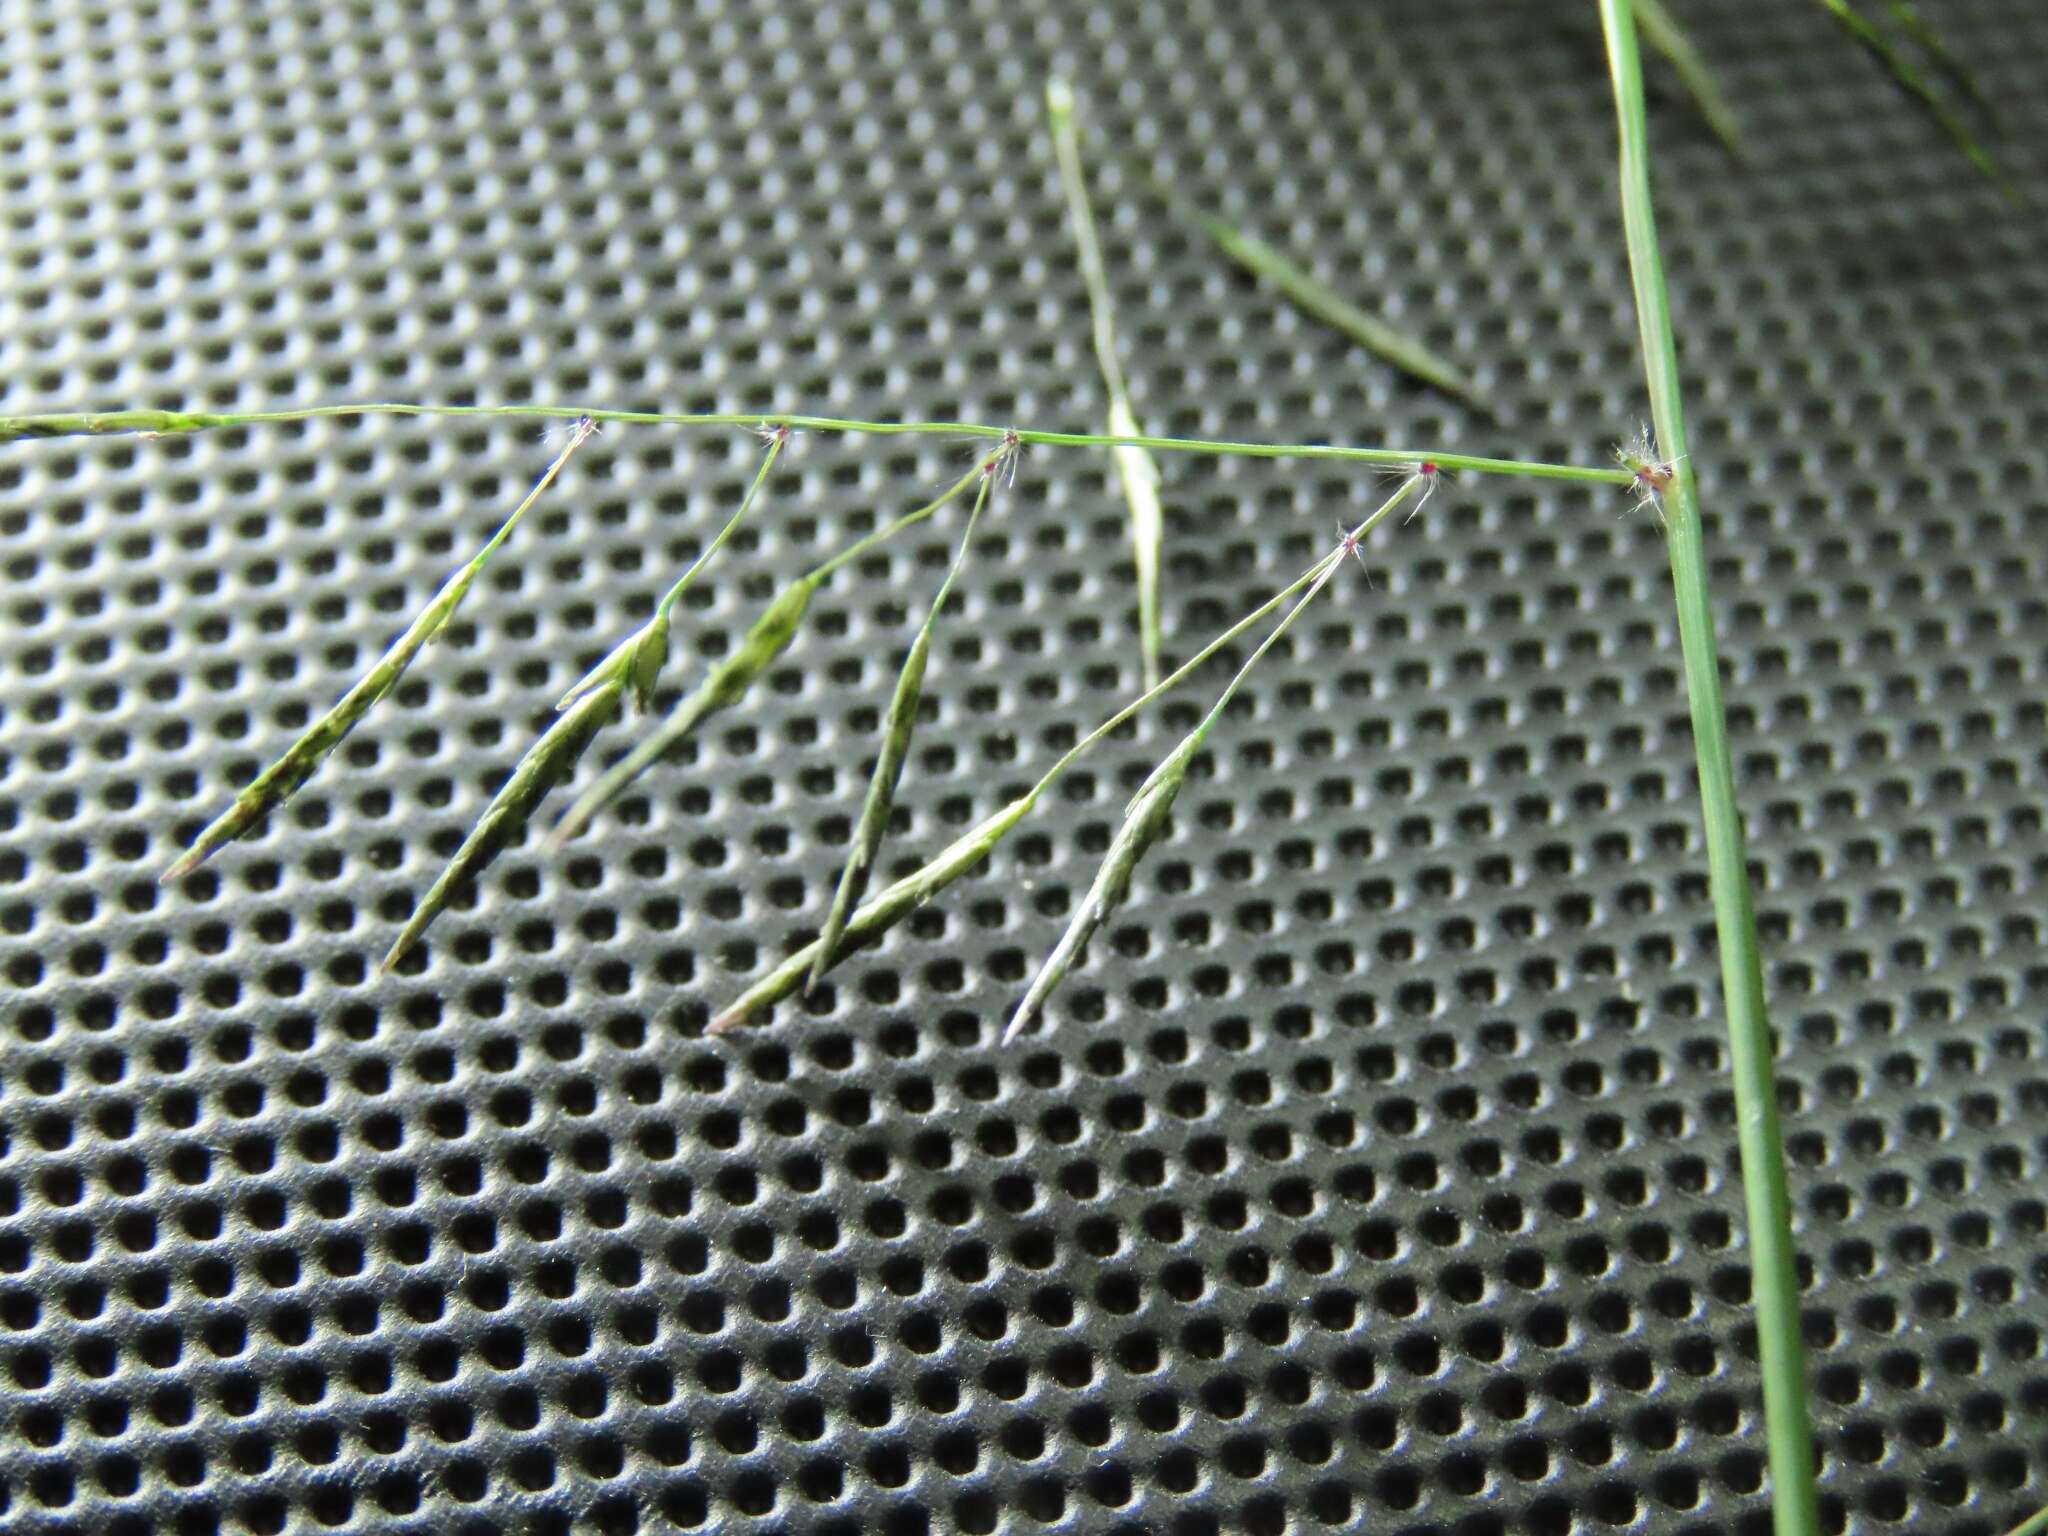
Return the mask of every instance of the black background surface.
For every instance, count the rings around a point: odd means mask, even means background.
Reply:
[[[392,980],[374,962],[565,685],[631,625],[731,507],[759,453],[745,433],[614,428],[581,456],[431,653],[290,808],[178,890],[153,883],[184,840],[372,659],[546,462],[532,425],[376,420],[0,451],[0,1394],[0,1520],[10,1531],[366,1529],[1729,1531],[1767,1515],[1741,1206],[1674,620],[1655,523],[1604,491],[1469,480],[1394,530],[1251,684],[1125,910],[1054,1004],[1055,1033],[999,1051],[999,1026],[1177,715],[1097,753],[996,860],[763,1034],[706,1043],[709,1012],[821,920],[896,664],[958,528],[943,519],[827,588],[784,666],[562,860],[512,849]],[[1502,408],[1495,424],[1411,386],[1238,277],[1105,177],[1097,185],[1137,409],[1165,433],[1458,447],[1598,462],[1642,413],[1594,8],[1487,0],[1254,6],[283,4],[0,5],[0,410],[466,399],[968,419],[1090,430],[1102,411],[1039,96],[1060,66],[1104,130],[1476,371]],[[1999,1531],[2048,1499],[2048,1150],[2043,372],[2048,13],[2022,0],[1929,6],[2011,114],[2009,209],[1811,5],[1685,3],[1754,140],[1737,168],[1668,94],[1652,121],[1783,1072],[1828,1512],[1855,1533]],[[1001,503],[940,639],[893,858],[921,859],[1010,795],[1138,682],[1123,517],[1100,456],[1036,450]],[[1305,564],[1386,488],[1338,465],[1169,460],[1168,631],[1182,654]],[[677,686],[791,573],[963,472],[963,444],[812,436],[679,617]]]

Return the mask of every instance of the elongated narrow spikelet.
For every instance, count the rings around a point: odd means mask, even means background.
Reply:
[[[1130,444],[1121,444],[1111,450],[1125,496],[1138,592],[1142,676],[1147,688],[1159,682],[1162,666],[1161,576],[1164,535],[1164,520],[1160,493],[1161,477],[1157,461],[1147,449]],[[1119,401],[1110,408],[1107,431],[1113,436],[1134,437],[1143,435],[1126,405]]]
[[[857,540],[782,590],[733,651],[691,694],[682,699],[651,737],[609,769],[575,802],[550,834],[550,846],[560,847],[644,771],[692,733],[710,716],[738,702],[794,638],[816,590],[831,574],[907,528],[924,521],[968,489],[989,483],[999,466],[1013,461],[1021,445],[1015,431],[1006,433],[997,449],[938,497]],[[778,432],[755,485],[756,492],[787,433]],[[673,590],[667,604],[702,564],[702,558]],[[729,533],[745,510],[745,505],[725,530]]]
[[[914,735],[934,629],[969,554],[975,529],[1000,469],[1000,460],[992,456],[953,561],[932,602],[902,666],[884,722],[882,742],[849,851],[806,986],[814,989],[837,956],[838,946],[852,908],[864,892],[886,832],[901,772]]]
[[[278,759],[244,789],[230,807],[200,833],[189,850],[164,871],[159,880],[167,885],[190,873],[223,845],[240,837],[297,791],[361,720],[399,682],[424,646],[441,635],[489,560],[522,517],[559,474],[573,453],[597,430],[586,417],[576,423],[567,442],[530,491],[475,556],[445,581],[436,595],[374,665]]]
[[[788,427],[762,427],[762,435],[768,446],[761,465],[740,504],[716,536],[661,599],[652,618],[612,650],[566,693],[556,708],[563,711],[590,690],[615,677],[622,677],[633,693],[637,707],[648,710],[671,649],[671,612],[679,599],[751,512],[775,463],[792,434]]]
[[[526,753],[410,917],[380,967],[388,973],[413,946],[442,911],[459,883],[481,872],[510,838],[518,834],[542,799],[567,776],[592,738],[620,712],[625,688],[624,679],[614,679],[583,695],[568,711],[562,713]]]
[[[1075,117],[1075,97],[1066,81],[1054,77],[1046,86],[1047,112],[1082,275],[1089,300],[1094,349],[1108,402],[1107,432],[1111,437],[1133,438],[1142,436],[1117,354],[1113,298],[1090,203]],[[1145,686],[1155,686],[1161,674],[1161,607],[1160,586],[1164,527],[1160,496],[1161,477],[1157,462],[1147,449],[1127,443],[1112,448],[1113,461],[1126,501],[1138,594],[1141,656]]]
[[[1222,649],[1290,600],[1299,599],[1240,669],[1202,721],[1154,771],[1127,808],[1126,825],[1137,815],[1141,830],[1157,835],[1190,760],[1253,668],[1329,580],[1365,534],[1383,519],[1430,489],[1433,477],[1419,465],[1378,508],[1290,585],[1216,637],[1166,679],[1112,715],[1066,753],[1025,793],[960,837],[941,854],[861,905],[847,920],[834,956],[842,955],[882,933],[986,859],[1000,842],[1084,752],[1129,720],[1145,704],[1181,683]],[[792,954],[711,1020],[710,1033],[722,1033],[765,1021],[774,1006],[798,990],[817,967],[827,946],[816,940]]]
[[[1094,880],[1055,947],[1042,964],[1004,1032],[1003,1041],[1007,1045],[1032,1026],[1050,993],[1062,982],[1092,936],[1128,894],[1132,878],[1140,861],[1166,831],[1172,807],[1185,780],[1187,766],[1200,744],[1200,736],[1192,733],[1155,771],[1130,804]]]
[[[1036,802],[1037,790],[1013,800],[968,831],[928,863],[871,898],[848,920],[842,936],[842,949],[851,949],[885,932],[896,923],[982,864]],[[711,1020],[707,1033],[720,1034],[765,1021],[773,1005],[800,989],[822,950],[816,941],[798,950]]]
[[[670,614],[664,606],[644,626],[630,634],[566,692],[555,708],[563,712],[591,691],[615,681],[623,682],[632,692],[636,706],[644,711],[649,708],[662,670],[670,653]]]
[[[1342,537],[1334,549],[1311,568],[1312,578],[1305,592],[1241,666],[1201,721],[1161,760],[1131,800],[1093,882],[1056,945],[1041,966],[1004,1032],[1006,1044],[1034,1025],[1046,1001],[1076,963],[1089,940],[1126,897],[1137,865],[1165,830],[1171,809],[1193,760],[1251,672],[1321,592],[1371,527],[1405,503],[1417,503],[1435,486],[1435,465],[1418,466],[1377,510]]]
[[[639,775],[694,733],[704,720],[739,701],[794,638],[820,581],[812,573],[783,589],[736,647],[693,692],[683,698],[650,737],[606,771],[574,802],[549,835],[550,846],[558,848],[631,784]],[[616,676],[604,687],[624,686],[623,676]]]

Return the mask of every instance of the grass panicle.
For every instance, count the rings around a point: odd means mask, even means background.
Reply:
[[[833,572],[908,528],[927,519],[978,484],[988,484],[995,466],[1013,458],[1018,447],[1013,436],[939,497],[867,535],[786,586],[734,648],[691,693],[685,695],[649,737],[605,771],[580,795],[550,833],[550,846],[559,848],[642,774],[697,731],[705,720],[738,702],[794,639],[817,589]]]
[[[1412,476],[1312,569],[1307,589],[1236,672],[1202,720],[1160,762],[1132,798],[1094,880],[1055,947],[1041,965],[1005,1030],[1003,1040],[1007,1045],[1035,1025],[1049,997],[1079,959],[1090,938],[1127,895],[1137,864],[1166,831],[1170,813],[1195,757],[1251,672],[1323,590],[1346,558],[1379,521],[1411,499],[1418,505],[1431,486],[1430,478],[1419,473]]]
[[[1737,161],[1747,158],[1740,125],[1712,71],[1687,32],[1662,0],[1636,0],[1636,17],[1642,36],[1670,65],[1691,97],[1705,122]]]
[[[733,533],[747,519],[791,433],[789,428],[770,428],[763,432],[768,444],[764,459],[740,504],[715,537],[665,593],[647,623],[626,638],[577,682],[556,705],[563,711],[589,691],[616,677],[624,677],[641,711],[650,709],[660,675],[670,653],[672,608]]]
[[[1889,36],[1859,10],[1853,0],[1818,0],[1848,34],[1888,70],[1898,85],[1917,102],[1975,166],[2009,201],[2017,198],[2016,190],[1998,162],[1978,139],[1964,119],[1922,73],[1917,64],[1893,42]]]
[[[526,752],[406,922],[379,968],[389,973],[436,919],[460,884],[480,873],[524,826],[542,799],[571,772],[591,739],[620,713],[626,684],[624,677],[617,677],[582,695],[567,711],[558,713],[551,725]]]
[[[281,756],[240,792],[229,808],[202,830],[188,850],[161,874],[160,883],[171,884],[196,869],[220,848],[241,837],[298,790],[378,702],[391,692],[427,644],[441,635],[492,556],[504,544],[523,517],[555,481],[578,448],[596,431],[595,424],[587,417],[578,419],[565,443],[530,490],[471,559],[445,581],[440,590],[371,668]]]
[[[1214,657],[1326,575],[1331,564],[1412,494],[1428,495],[1432,478],[1416,473],[1331,555],[1324,558],[1212,639],[1171,674],[1108,717],[1060,757],[1030,789],[964,835],[937,858],[916,869],[858,908],[847,921],[842,939],[824,969],[880,935],[913,910],[974,869],[1087,751],[1123,727],[1147,706],[1182,684]],[[766,1023],[776,1005],[807,984],[825,950],[815,939],[786,958],[712,1019],[711,1032],[722,1033]]]
[[[1689,459],[1673,320],[1656,231],[1640,56],[1631,0],[1600,0],[1618,122],[1621,203],[1657,446],[1650,456],[1664,482],[1661,498],[1695,748],[1722,978],[1763,1387],[1774,1526],[1778,1536],[1815,1536],[1820,1529],[1807,1394],[1799,1283],[1763,979],[1721,690],[1720,667],[1694,469]]]
[[[969,555],[975,530],[998,476],[999,465],[991,461],[985,471],[954,558],[904,659],[883,724],[882,740],[847,856],[806,986],[814,989],[830,966],[854,906],[867,888],[875,859],[884,841],[900,775],[914,737],[934,630]]]
[[[1072,89],[1063,79],[1054,78],[1046,86],[1048,120],[1090,310],[1093,345],[1107,400],[1106,427],[1111,438],[1135,438],[1142,435],[1118,356],[1113,301],[1088,193],[1086,171],[1081,158]],[[1125,445],[1111,449],[1113,465],[1124,494],[1138,593],[1141,660],[1147,688],[1161,677],[1162,655],[1160,586],[1164,530],[1159,463],[1147,449]]]

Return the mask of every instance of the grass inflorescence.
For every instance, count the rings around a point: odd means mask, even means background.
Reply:
[[[492,557],[601,424],[758,429],[766,439],[761,465],[736,510],[640,625],[579,678],[403,926],[383,965],[397,965],[452,899],[528,821],[630,699],[648,711],[671,656],[676,602],[758,507],[792,431],[968,436],[996,445],[953,485],[793,579],[638,744],[595,777],[551,831],[555,850],[719,711],[736,706],[797,637],[815,593],[838,570],[973,493],[954,556],[901,662],[861,810],[823,928],[709,1020],[712,1035],[765,1024],[791,995],[820,986],[833,967],[982,866],[1082,756],[1261,625],[1279,617],[1191,729],[1164,755],[1128,803],[1096,875],[1013,1010],[1004,1041],[1041,1025],[1048,1001],[1129,890],[1147,850],[1167,833],[1181,786],[1244,683],[1380,522],[1404,506],[1412,517],[1450,471],[1519,476],[1629,489],[1660,517],[1667,543],[1694,739],[1729,1038],[1772,1480],[1772,1517],[1779,1536],[1817,1536],[1819,1528],[1788,1185],[1773,1079],[1773,1053],[1725,721],[1696,475],[1688,457],[1674,325],[1655,234],[1638,29],[1673,66],[1717,135],[1739,150],[1737,122],[1700,54],[1662,0],[1599,0],[1619,125],[1621,199],[1654,428],[1617,449],[1613,468],[1425,450],[1171,438],[1144,435],[1118,359],[1110,286],[1089,202],[1073,93],[1057,81],[1047,89],[1049,123],[1089,304],[1107,431],[1076,433],[947,421],[898,422],[770,413],[676,413],[545,405],[362,403],[248,412],[121,411],[0,416],[0,441],[127,433],[156,436],[352,417],[540,418],[566,423],[568,436],[527,494],[359,680],[199,833],[161,878],[175,880],[254,827],[302,787],[444,629]],[[1108,450],[1126,504],[1138,581],[1138,626],[1145,688],[1067,750],[1035,783],[879,893],[868,894],[918,720],[931,649],[998,481],[1025,445]],[[1302,574],[1168,671],[1161,624],[1161,453],[1340,461],[1398,474],[1399,488]],[[1325,324],[1433,387],[1477,404],[1482,398],[1469,374],[1326,286],[1283,253],[1139,170],[1133,178],[1222,255]],[[2000,168],[1906,50],[1851,0],[1817,0],[1921,102],[1986,175],[2004,186]],[[1992,105],[1912,0],[1882,0],[1894,31],[1988,119]],[[2047,1510],[2012,1535],[2048,1532]]]

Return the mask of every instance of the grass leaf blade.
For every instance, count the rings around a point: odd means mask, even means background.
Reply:
[[[1138,165],[1126,160],[1119,163],[1158,196],[1181,222],[1205,236],[1225,257],[1254,277],[1268,283],[1304,313],[1344,335],[1388,363],[1447,394],[1482,409],[1491,409],[1482,390],[1467,373],[1416,339],[1341,296],[1266,241],[1201,208]]]
[[[1635,0],[1638,23],[1644,39],[1667,60],[1692,98],[1705,121],[1735,159],[1746,158],[1740,125],[1708,64],[1688,34],[1662,0]]]
[[[570,710],[559,715],[523,757],[411,915],[380,966],[385,973],[393,969],[445,907],[457,886],[486,867],[505,843],[523,826],[539,803],[570,771],[592,738],[619,713],[625,684],[615,681],[583,696]]]
[[[1818,0],[1835,18],[1847,33],[1883,64],[1900,87],[1913,96],[1972,163],[2010,199],[2016,194],[2001,167],[1942,96],[1930,85],[1911,60],[1893,46],[1889,38],[1854,7],[1852,0]]]

